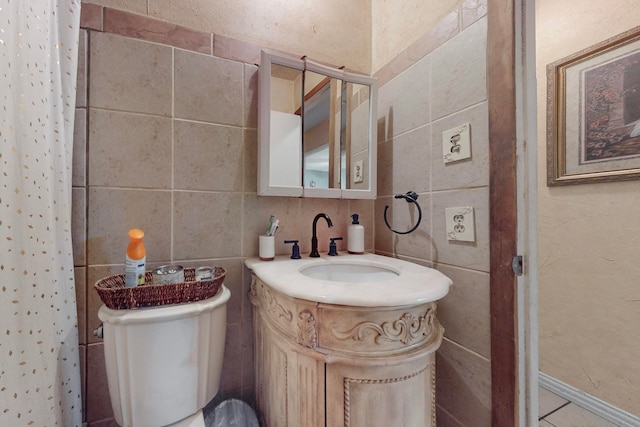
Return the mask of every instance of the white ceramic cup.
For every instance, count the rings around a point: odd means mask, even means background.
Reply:
[[[270,261],[274,259],[275,255],[275,236],[259,235],[259,256],[260,260],[265,261]]]

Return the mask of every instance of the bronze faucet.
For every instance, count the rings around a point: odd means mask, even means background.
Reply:
[[[324,218],[328,224],[328,228],[332,228],[333,226],[332,222],[330,218],[327,214],[323,213],[318,213],[315,217],[313,221],[312,230],[311,250],[310,257],[320,257],[320,254],[318,252],[318,247],[317,232],[316,233],[318,218]]]

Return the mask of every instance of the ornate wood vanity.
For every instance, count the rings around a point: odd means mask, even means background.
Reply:
[[[312,427],[339,426],[386,427],[393,426],[416,427],[435,426],[435,351],[441,344],[443,330],[436,317],[436,302],[431,302],[389,307],[362,307],[321,303],[291,297],[276,290],[254,275],[252,281],[250,297],[254,310],[257,409],[267,427]]]

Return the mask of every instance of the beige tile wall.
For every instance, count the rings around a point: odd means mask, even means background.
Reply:
[[[321,210],[334,218],[334,230],[319,229],[321,252],[328,249],[328,236],[346,236],[350,213],[358,212],[365,227],[365,248],[440,269],[454,280],[454,289],[439,305],[440,319],[448,332],[438,357],[438,425],[481,426],[490,425],[488,194],[488,168],[487,111],[485,87],[486,2],[468,0],[436,26],[434,37],[423,37],[381,70],[379,109],[379,197],[377,201],[339,201],[260,197],[256,196],[257,116],[257,67],[253,64],[258,47],[217,36],[208,53],[201,53],[206,34],[183,38],[191,30],[181,27],[179,43],[167,36],[159,43],[145,39],[147,32],[133,30],[156,24],[145,18],[126,16],[127,27],[108,26],[111,9],[83,8],[84,26],[92,31],[82,31],[74,167],[74,250],[77,282],[85,419],[93,426],[114,426],[106,385],[102,342],[90,333],[99,323],[96,313],[101,303],[91,285],[103,276],[122,272],[127,229],[135,226],[145,229],[149,267],[173,261],[186,265],[215,264],[228,269],[226,284],[233,293],[229,304],[225,364],[220,395],[253,399],[252,311],[246,295],[251,279],[243,264],[244,258],[257,255],[257,236],[262,233],[269,213],[282,219],[279,237],[299,239],[303,254],[310,250],[311,220]],[[444,236],[444,207],[473,205],[476,209],[476,244],[449,243]],[[473,159],[443,166],[440,132],[463,122],[472,123]],[[424,218],[417,232],[400,237],[388,231],[381,216],[387,204],[393,227],[407,230],[416,218],[416,211],[391,196],[411,190],[419,192]],[[291,249],[278,240],[275,250],[282,255]]]
[[[420,40],[408,50],[413,53],[423,51],[423,56],[418,58],[402,72],[390,78],[388,72],[398,66],[393,62],[381,70],[381,77],[389,81],[380,88],[379,103],[378,195],[375,212],[375,250],[380,254],[399,257],[422,264],[433,266],[452,278],[454,284],[448,296],[439,303],[439,318],[445,329],[445,339],[437,355],[437,382],[438,426],[491,426],[489,272],[489,226],[488,115],[486,91],[486,38],[487,22],[482,2],[467,1],[462,9],[443,19],[437,27],[441,33],[452,35],[439,46],[433,47],[430,40]],[[445,207],[473,206],[475,210],[476,243],[450,242],[445,237]],[[442,131],[470,122],[472,138],[472,159],[443,165]],[[423,214],[422,223],[415,232],[407,235],[394,235],[385,225],[382,216],[386,205],[390,222],[396,230],[408,230],[418,218],[417,209],[392,195],[411,191],[417,191]],[[407,53],[398,55],[398,62],[407,60]]]
[[[257,65],[212,55],[213,44],[207,54],[200,53],[203,36],[189,38],[197,41],[190,49],[185,49],[185,33],[193,30],[181,28],[179,44],[168,35],[161,44],[144,39],[149,32],[130,30],[157,24],[148,19],[125,14],[126,27],[110,25],[114,10],[87,8],[84,17],[85,29],[81,37],[73,184],[73,230],[83,382],[83,418],[92,426],[114,426],[105,373],[102,341],[91,333],[99,324],[97,313],[101,302],[92,285],[103,276],[122,273],[128,228],[137,227],[144,229],[148,268],[173,262],[188,266],[207,264],[222,266],[227,270],[225,285],[233,292],[228,308],[224,370],[219,398],[238,397],[252,402],[254,398],[252,313],[247,294],[251,278],[243,264],[244,258],[257,256],[257,236],[263,232],[270,213],[281,219],[276,250],[278,254],[290,253],[282,239],[299,239],[303,254],[310,251],[311,223],[316,213],[324,211],[334,220],[334,230],[319,230],[320,250],[327,252],[329,237],[345,236],[351,213],[358,212],[367,231],[366,248],[373,251],[373,201],[308,200],[256,196],[257,120]],[[225,54],[234,58],[250,57],[259,48],[240,43],[227,43]],[[103,27],[126,35],[97,31]],[[346,247],[346,241],[338,242],[340,251]]]

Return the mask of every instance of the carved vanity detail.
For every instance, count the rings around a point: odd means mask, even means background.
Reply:
[[[435,351],[440,345],[444,331],[436,318],[436,303],[433,301],[382,307],[372,307],[316,302],[287,295],[273,288],[255,275],[252,280],[250,297],[254,310],[257,410],[268,427],[357,426],[367,427],[410,426],[418,427],[435,426]]]

